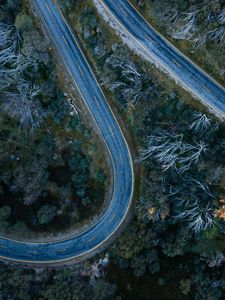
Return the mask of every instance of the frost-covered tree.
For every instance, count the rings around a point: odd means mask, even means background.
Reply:
[[[201,204],[199,199],[196,199],[195,203],[192,204],[187,206],[184,210],[184,211],[177,215],[177,219],[181,219],[188,223],[188,228],[192,229],[196,234],[198,234],[203,230],[205,230],[213,226],[214,222],[212,206],[208,203],[204,205]]]
[[[186,182],[188,189],[182,191],[178,196],[173,199],[176,207],[176,213],[175,218],[180,220],[186,223],[189,229],[194,230],[195,234],[199,234],[203,230],[209,229],[211,227],[215,224],[214,210],[212,204],[212,200],[213,196],[208,185],[197,180],[189,178]]]
[[[40,103],[37,99],[40,89],[40,88],[32,84],[28,81],[24,79],[25,75],[24,73],[32,64],[29,57],[23,55],[17,50],[19,49],[17,32],[14,26],[3,23],[0,23],[0,90],[2,103],[0,105],[2,110],[11,117],[19,120],[20,126],[28,131],[31,131],[38,127],[43,117],[43,110]]]
[[[220,12],[218,16],[216,17],[216,21],[218,25],[217,28],[214,29],[208,32],[208,34],[209,40],[213,41],[221,46],[225,46],[225,8],[224,10]]]
[[[207,129],[211,126],[211,119],[206,116],[206,115],[199,112],[195,112],[193,115],[194,119],[190,125],[189,124],[189,129],[194,130],[196,132],[201,132]]]
[[[172,32],[172,37],[176,39],[183,39],[190,40],[193,36],[196,30],[196,26],[197,18],[196,18],[199,12],[199,10],[194,11],[185,13],[181,13],[179,17],[177,15],[175,19],[173,16],[174,22],[171,23],[173,29]]]
[[[128,104],[134,105],[140,98],[142,95],[143,80],[145,75],[140,73],[137,68],[137,67],[131,60],[127,59],[119,62],[117,60],[115,66],[119,67],[121,71],[121,81],[117,81],[112,83],[111,86],[111,90],[114,90],[119,89],[121,94]]]
[[[183,135],[172,134],[162,129],[160,132],[154,135],[149,136],[146,149],[142,149],[140,153],[141,155],[141,160],[145,160],[150,157],[156,160],[162,167],[163,171],[167,171],[171,167],[176,169],[179,173],[183,173],[188,170],[189,170],[192,164],[196,164],[200,159],[203,153],[207,152],[207,145],[203,141],[197,142],[194,145],[183,142]]]
[[[195,43],[195,47],[199,48],[203,46],[208,42],[214,43],[219,45],[223,48],[225,41],[225,8],[219,10],[216,4],[214,9],[211,1],[201,1],[195,3],[187,8],[183,9],[175,2],[170,3],[166,9],[161,9],[160,13],[161,17],[166,24],[169,32],[172,37],[176,39],[187,40],[193,41]]]
[[[27,82],[21,82],[17,87],[17,92],[6,92],[2,93],[3,101],[1,107],[4,112],[5,112],[11,117],[19,120],[21,128],[26,130],[31,131],[38,127],[42,120],[43,116],[43,110],[38,100],[36,99],[40,91],[39,87],[33,86]]]
[[[104,45],[100,43],[96,45],[94,49],[94,54],[100,58],[104,57],[106,53],[106,49]]]

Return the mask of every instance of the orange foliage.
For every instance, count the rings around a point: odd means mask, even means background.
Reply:
[[[215,210],[214,214],[217,218],[225,220],[225,204],[223,204],[219,209]],[[221,199],[220,201],[221,203],[225,203],[225,199]]]

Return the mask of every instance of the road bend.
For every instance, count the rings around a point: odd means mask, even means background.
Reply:
[[[91,116],[108,151],[110,157],[113,170],[113,191],[110,203],[104,214],[99,218],[97,222],[84,231],[67,239],[49,243],[24,242],[0,237],[0,258],[26,263],[39,264],[47,264],[66,261],[84,256],[89,253],[93,253],[108,240],[119,228],[126,217],[131,204],[133,194],[134,182],[133,164],[129,148],[115,116],[110,108],[104,95],[89,65],[82,52],[76,39],[67,23],[56,4],[53,0],[32,0],[35,8],[51,38],[53,44],[57,50],[59,55],[81,96]]]
[[[119,28],[128,35],[137,47],[138,50],[140,47],[144,54],[148,56],[150,60],[155,62],[158,66],[164,70],[173,78],[180,83],[183,88],[190,92],[202,102],[214,113],[215,113],[224,119],[225,113],[225,89],[212,78],[186,57],[149,24],[139,13],[129,0],[94,0],[101,3],[105,10],[111,18],[114,23],[116,22]]]

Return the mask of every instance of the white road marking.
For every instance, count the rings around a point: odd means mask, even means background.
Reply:
[[[47,3],[46,2],[46,7],[50,14],[52,14],[52,13]]]
[[[149,40],[150,42],[154,42],[154,41],[149,35],[145,33],[145,38]]]
[[[209,87],[205,85],[205,86],[202,87],[207,91],[212,94],[212,92]]]
[[[78,63],[78,67],[83,77],[84,75],[85,77],[85,75],[81,68],[79,64]]]
[[[97,98],[96,97],[95,95],[94,97],[95,101],[98,106],[99,106],[99,103]]]
[[[127,12],[122,8],[120,8],[124,15],[127,16],[128,16]]]
[[[67,45],[68,46],[69,46],[67,41],[65,37],[65,36],[62,35],[63,40],[64,40]]]
[[[56,252],[62,253],[66,251],[67,249],[68,248],[64,248],[62,249],[58,249]]]
[[[88,240],[88,242],[91,241],[95,240],[96,238],[96,236],[93,237]]]
[[[115,213],[110,220],[110,222],[111,224],[114,219],[115,219],[116,215]]]
[[[172,59],[172,60],[177,66],[181,67],[181,66],[176,60]]]
[[[114,133],[111,127],[109,127],[109,129],[111,133],[112,136],[114,136]]]

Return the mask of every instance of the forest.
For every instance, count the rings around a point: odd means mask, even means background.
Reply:
[[[69,19],[103,88],[108,100],[120,116],[131,136],[135,149],[136,163],[139,167],[138,177],[139,187],[133,219],[121,235],[106,252],[79,265],[57,269],[31,269],[2,265],[0,271],[0,299],[138,299],[219,300],[225,297],[225,134],[224,124],[178,87],[151,64],[142,60],[132,52],[98,15],[92,1],[58,0]],[[2,72],[7,76],[5,81],[1,79],[1,126],[5,128],[1,133],[1,205],[0,214],[2,232],[15,234],[15,228],[22,233],[51,231],[51,224],[60,224],[61,217],[68,214],[74,202],[68,195],[75,194],[78,204],[72,209],[71,222],[85,216],[81,206],[87,206],[95,212],[103,202],[95,203],[98,195],[103,195],[102,183],[107,179],[103,161],[93,166],[93,153],[98,147],[96,138],[77,112],[60,87],[56,66],[47,41],[35,26],[32,16],[25,5],[17,1],[17,9],[11,5],[16,3],[8,0],[2,5],[1,22],[2,37],[10,40],[6,43],[1,42],[0,60],[5,51],[9,61],[1,63]],[[224,36],[217,40],[207,32],[218,29],[216,23],[224,8],[222,2],[207,1],[212,4],[206,8],[194,1],[168,1],[167,9],[178,13],[170,27],[163,24],[165,18],[158,18],[155,9],[161,14],[165,13],[160,7],[164,1],[136,1],[141,10],[152,13],[159,23],[158,28],[165,26],[173,39],[185,38],[192,45],[204,27],[205,43],[196,48],[201,52],[208,51],[211,56],[224,52]],[[205,20],[201,13],[197,14],[196,28],[189,29],[179,22],[191,22],[190,11],[212,10],[213,20],[209,27],[204,26]],[[28,113],[28,119],[24,120],[22,112],[14,107],[20,98]],[[66,182],[58,182],[60,172],[69,173]],[[21,210],[21,204],[26,214],[23,220],[14,209]],[[34,33],[42,43],[31,44]],[[219,58],[213,72],[217,73],[220,66]],[[13,225],[11,219],[18,215],[18,222]],[[206,70],[211,63],[204,56]],[[30,184],[22,185],[27,176]],[[188,18],[179,19],[179,14]],[[42,167],[35,169],[35,164]],[[34,172],[41,172],[40,177]],[[73,139],[72,143],[65,143]]]
[[[83,224],[84,220],[90,218],[99,213],[99,209],[104,202],[104,184],[106,176],[104,159],[96,159],[100,150],[90,126],[81,120],[81,110],[75,103],[72,94],[62,89],[67,83],[58,75],[60,72],[54,60],[49,39],[44,37],[29,14],[28,5],[23,5],[18,1],[8,1],[4,4],[1,4],[0,39],[0,86],[1,108],[0,116],[1,132],[0,141],[1,147],[0,164],[1,168],[0,181],[0,215],[1,233],[25,238],[42,236],[68,231]]]

